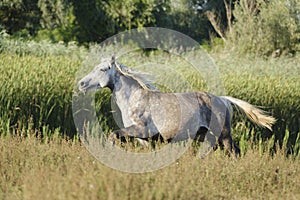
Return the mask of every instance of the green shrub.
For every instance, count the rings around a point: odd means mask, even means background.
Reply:
[[[227,47],[232,49],[240,54],[251,53],[258,55],[264,55],[268,56],[277,50],[291,52],[300,50],[299,42],[300,40],[300,22],[299,18],[300,2],[292,0],[278,1],[271,1],[267,3],[262,0],[258,0],[258,12],[252,12],[248,9],[246,1],[241,1],[236,6],[234,11],[235,21],[232,27],[232,30],[229,36],[230,41]]]

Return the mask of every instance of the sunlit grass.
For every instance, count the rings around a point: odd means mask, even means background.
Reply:
[[[188,150],[178,161],[167,167],[155,172],[143,174],[127,174],[107,168],[90,155],[78,139],[72,116],[72,96],[76,71],[80,68],[82,60],[77,56],[51,54],[43,55],[32,53],[17,54],[10,51],[0,53],[0,199],[226,199],[300,199],[299,159],[300,153],[300,136],[299,131],[300,107],[299,55],[292,58],[269,60],[254,58],[240,58],[216,53],[212,55],[216,63],[227,94],[260,106],[278,119],[271,133],[252,124],[236,111],[234,117],[232,128],[232,136],[241,149],[241,158],[235,159],[224,155],[223,151],[218,150],[210,154],[203,160],[198,159],[197,145]],[[153,56],[135,52],[130,57],[123,56],[120,61],[131,67],[159,63],[163,74],[155,79],[172,85],[172,78],[176,79],[176,84],[169,88],[158,85],[162,91],[171,91],[208,90],[207,85],[197,73],[189,71],[187,61],[160,53]],[[107,133],[117,128],[111,113],[109,90],[95,93],[97,112],[103,128]],[[135,142],[120,144],[130,151],[146,151]],[[169,79],[166,78],[170,68],[173,70]],[[183,85],[180,80],[188,80]]]
[[[68,58],[67,60],[65,56],[42,57],[30,56],[20,56],[13,54],[2,53],[4,54],[0,54],[0,72],[1,76],[0,101],[0,118],[3,123],[10,123],[12,128],[19,128],[28,127],[30,123],[33,123],[33,128],[38,128],[44,125],[48,125],[53,128],[57,128],[60,127],[64,132],[72,131],[72,116],[71,105],[73,84],[75,73],[78,68],[80,63],[78,59]]]
[[[276,153],[271,157],[267,154],[261,154],[257,148],[248,150],[241,158],[235,159],[225,156],[221,150],[210,154],[204,159],[197,159],[191,148],[176,162],[160,170],[144,174],[131,174],[117,171],[106,167],[88,153],[84,146],[81,146],[79,141],[67,140],[60,137],[49,137],[46,143],[35,137],[7,137],[0,137],[0,199],[7,199],[186,199],[213,199],[217,198],[244,199],[298,199],[300,195],[299,159],[287,158],[284,152],[280,151]]]

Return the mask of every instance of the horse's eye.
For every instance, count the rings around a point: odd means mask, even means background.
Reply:
[[[108,68],[100,69],[100,71],[105,72],[111,69],[110,65]]]

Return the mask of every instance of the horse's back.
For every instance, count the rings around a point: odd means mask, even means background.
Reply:
[[[164,139],[168,139],[172,138],[176,140],[182,140],[195,137],[200,127],[208,129],[210,128],[210,122],[218,122],[223,119],[215,118],[213,112],[222,112],[226,113],[226,108],[224,108],[225,104],[219,97],[203,92],[179,93],[165,93],[155,92],[150,94],[149,101],[149,105],[151,112],[152,121]]]

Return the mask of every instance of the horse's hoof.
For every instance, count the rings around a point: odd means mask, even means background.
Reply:
[[[110,142],[112,147],[116,146],[115,145],[115,142],[113,141]]]
[[[118,133],[114,132],[112,132],[109,137],[110,142],[111,146],[115,146],[116,142],[118,138]]]
[[[111,146],[113,147],[115,145],[116,137],[115,133],[111,133],[110,137],[109,135]]]
[[[204,159],[214,148],[215,147],[208,142],[204,142],[200,145],[202,145],[200,149],[199,157],[200,159]]]

